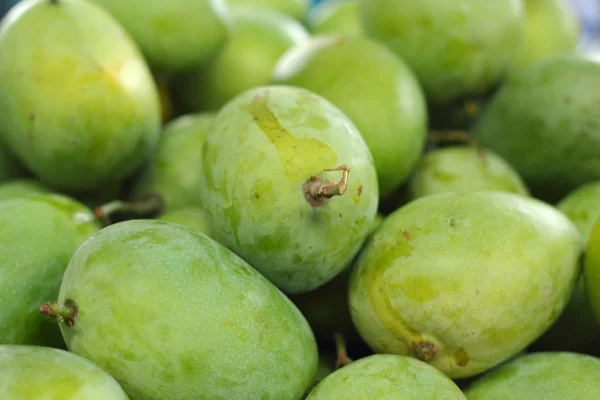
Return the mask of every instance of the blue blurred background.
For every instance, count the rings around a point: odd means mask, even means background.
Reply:
[[[591,46],[597,47],[600,42],[600,0],[565,0],[573,6],[577,11],[580,17],[581,23],[583,29],[582,36],[582,45],[586,47]],[[19,2],[19,0],[0,0],[0,17],[4,15],[13,5]],[[325,0],[312,0],[313,6]]]

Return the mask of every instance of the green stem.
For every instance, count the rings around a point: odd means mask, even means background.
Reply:
[[[320,180],[313,176],[303,185],[303,191],[308,202],[314,206],[318,206],[331,197],[344,195],[347,189],[350,169],[345,164],[337,167],[329,169],[324,169],[321,173],[321,178]],[[326,183],[324,176],[324,172],[333,172],[335,171],[342,171],[342,179],[337,183]]]
[[[70,299],[66,299],[64,305],[54,302],[48,302],[43,304],[40,308],[40,313],[51,318],[60,323],[63,323],[69,327],[74,326],[77,320],[78,316],[78,308],[76,303]]]
[[[110,202],[94,209],[95,216],[107,224],[107,225],[111,223],[111,217],[116,214],[121,213],[131,213],[142,216],[162,213],[164,209],[164,203],[159,196],[150,196],[146,198],[138,201],[127,202],[118,200]]]
[[[348,365],[354,361],[348,357],[347,352],[344,336],[336,332],[336,334],[334,334],[334,338],[336,346],[337,358],[335,365],[336,370]]]

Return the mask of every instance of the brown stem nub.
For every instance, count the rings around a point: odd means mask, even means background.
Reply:
[[[314,176],[304,183],[303,190],[305,197],[310,204],[314,206],[318,206],[331,197],[344,195],[347,189],[350,168],[346,165],[342,165],[337,167],[329,169],[324,169],[321,173],[321,178],[319,179]],[[326,183],[324,176],[324,172],[333,172],[335,171],[342,171],[342,179],[337,183]]]
[[[142,216],[157,214],[161,213],[164,209],[164,201],[158,196],[153,195],[141,200],[128,202],[119,200],[108,203],[94,209],[94,213],[98,219],[102,220],[107,225],[111,223],[111,216],[118,213],[131,213]]]
[[[344,336],[336,332],[336,334],[334,334],[334,338],[336,346],[337,357],[335,365],[336,370],[348,365],[354,361],[348,357],[347,352]]]
[[[412,347],[416,357],[422,361],[430,361],[434,359],[437,355],[437,348],[434,343],[423,341],[421,342],[413,342]]]
[[[74,326],[77,320],[78,316],[78,309],[77,305],[74,301],[70,299],[66,299],[64,305],[59,304],[55,302],[48,302],[44,304],[40,307],[40,313],[51,318],[60,323],[64,323],[65,325],[70,327]]]

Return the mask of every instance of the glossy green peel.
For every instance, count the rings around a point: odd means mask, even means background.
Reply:
[[[365,35],[360,16],[359,0],[324,0],[311,9],[307,17],[307,25],[310,31],[313,35],[334,34],[340,34],[346,36],[363,36]]]
[[[521,356],[503,365],[480,378],[468,387],[465,392],[468,400],[550,400],[595,400],[600,398],[600,359],[588,355],[564,352],[544,352]]]
[[[17,197],[21,197],[28,196],[33,194],[37,194],[50,193],[49,189],[42,185],[36,180],[31,179],[17,179],[6,182],[0,183],[0,200],[4,200]]]
[[[438,370],[420,361],[407,357],[395,355],[375,355],[358,360],[326,377],[308,396],[306,400],[360,399],[395,400],[413,399],[442,400],[465,400],[466,398],[456,384]]]
[[[156,86],[145,62],[132,39],[116,20],[99,6],[86,0],[25,0],[18,3],[4,18],[0,27],[0,51],[3,61],[0,65],[0,133],[6,146],[47,186],[65,191],[92,191],[127,178],[149,157],[159,137],[160,121],[160,108]]]
[[[200,191],[199,180],[202,173],[202,155],[205,138],[213,123],[214,119],[214,113],[200,113],[181,116],[170,122],[164,128],[156,152],[147,167],[133,187],[132,194],[133,199],[141,199],[151,195],[157,195],[164,201],[166,210],[173,211],[187,207],[200,206]]]
[[[284,86],[272,86],[253,89],[240,95],[223,107],[217,116],[214,127],[208,134],[203,154],[202,205],[215,238],[241,256],[279,287],[289,294],[307,292],[328,282],[344,269],[359,251],[374,222],[378,204],[378,188],[373,160],[365,143],[355,126],[340,110],[322,97],[303,89]]]
[[[64,319],[61,329],[69,350],[91,360],[118,380],[132,400],[172,400],[265,398],[297,400],[312,384],[318,361],[315,339],[306,321],[294,305],[274,286],[235,254],[197,231],[177,224],[153,220],[137,220],[118,223],[105,228],[81,246],[72,258],[64,277],[57,303],[45,304],[45,314]],[[69,302],[77,307],[78,313],[73,313]]]
[[[39,194],[21,198],[16,198],[0,201],[0,291],[0,302],[6,305],[0,312],[0,344],[26,344],[63,347],[63,341],[56,326],[39,315],[39,307],[46,300],[57,296],[63,275],[69,261],[79,245],[100,229],[92,212],[83,205],[67,197],[60,195]]]
[[[0,398],[6,400],[130,400],[126,394],[114,378],[89,361],[66,351],[35,346],[0,345],[0,392]]]
[[[405,60],[417,74],[431,103],[435,105],[446,104],[463,97],[475,96],[486,93],[505,76],[513,62],[517,50],[525,38],[526,20],[522,0],[428,0],[412,1],[360,0],[362,22],[368,35],[386,44]]]
[[[353,320],[361,336],[376,352],[408,355],[428,362],[452,378],[465,378],[484,372],[520,352],[548,329],[565,308],[580,272],[581,238],[575,227],[561,212],[543,202],[516,194],[496,192],[451,192],[427,196],[409,203],[386,218],[367,244],[359,258],[350,280],[350,309]]]
[[[259,9],[263,8],[270,9],[283,13],[300,21],[303,20],[310,6],[310,0],[226,0],[227,3],[234,9],[242,7],[251,7]]]
[[[381,44],[371,39],[366,38],[332,35],[317,37],[288,51],[279,61],[274,74],[274,82],[304,88],[322,96],[341,109],[356,126],[367,144],[375,162],[381,197],[386,197],[407,179],[421,157],[424,148],[428,125],[425,95],[415,75],[402,59]]]
[[[433,194],[454,191],[462,192],[487,190],[513,193],[528,196],[529,192],[522,179],[514,169],[502,158],[489,150],[466,146],[451,146],[433,150],[425,155],[408,182],[408,198],[411,200]]]

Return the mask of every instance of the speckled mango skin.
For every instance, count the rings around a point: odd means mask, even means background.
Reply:
[[[408,399],[421,400],[466,400],[465,396],[456,384],[438,370],[423,362],[407,357],[396,355],[373,355],[356,361],[326,377],[308,396],[306,400],[362,400],[366,399],[389,400],[403,400]]]
[[[80,244],[100,229],[92,212],[81,204],[67,197],[59,195],[38,194],[23,198],[17,198],[0,201],[0,281],[0,302],[5,305],[0,312],[0,344],[24,344],[54,346],[65,346],[55,323],[39,315],[39,307],[44,301],[57,296],[63,275],[71,257]]]
[[[524,39],[525,29],[524,7],[521,0],[427,0],[403,2],[384,0],[360,0],[362,22],[368,35],[386,44],[406,60],[418,76],[432,105],[446,104],[460,97],[473,96],[485,93],[507,73],[519,46]]]
[[[381,198],[386,197],[403,182],[407,179],[421,157],[427,132],[427,107],[424,93],[412,70],[394,53],[381,44],[371,39],[358,37],[350,38],[337,35],[315,37],[305,45],[300,45],[287,52],[279,61],[274,73],[274,82],[304,88],[322,96],[340,108],[355,124],[367,144],[375,162]]]
[[[200,207],[190,207],[186,208],[183,208],[165,213],[158,218],[160,220],[180,224],[200,232],[208,236],[211,236],[208,222],[204,213]]]
[[[572,191],[559,202],[556,207],[562,212],[571,220],[582,236],[585,242],[587,242],[595,223],[600,216],[600,180],[585,184]]]
[[[326,0],[319,3],[311,9],[307,17],[306,23],[312,35],[335,34],[340,34],[346,36],[365,36],[364,29],[361,22],[359,4],[358,0]]]
[[[37,194],[50,193],[50,190],[42,185],[36,180],[31,179],[16,179],[4,183],[0,183],[0,200],[4,200],[13,198],[18,197],[28,196],[32,194]]]
[[[0,345],[0,392],[0,399],[9,400],[130,400],[116,380],[88,360],[63,350],[34,346]]]
[[[26,0],[21,2],[6,15],[0,27],[0,51],[5,61],[0,64],[0,109],[3,113],[0,123],[0,133],[6,144],[18,157],[44,184],[65,191],[89,191],[126,178],[148,158],[159,137],[161,116],[156,86],[145,62],[134,43],[124,30],[108,13],[89,1],[61,0],[55,4],[47,0]]]
[[[227,39],[227,8],[224,0],[92,0],[107,9],[115,17],[132,36],[141,49],[152,68],[170,73],[178,73],[197,66],[208,60]]]
[[[578,17],[575,13],[571,4],[561,0],[524,0],[526,23],[526,30],[525,39],[520,46],[510,73],[526,68],[531,65],[549,58],[566,54],[574,54],[579,42],[581,30]]]
[[[166,210],[173,211],[187,207],[200,205],[199,182],[202,169],[202,151],[206,135],[213,123],[215,115],[211,113],[200,113],[181,116],[167,124],[164,128],[157,149],[148,166],[134,186],[132,192],[132,197],[137,200],[150,195],[158,195],[164,202]]]
[[[480,378],[468,387],[465,392],[468,400],[571,400],[597,400],[600,396],[600,359],[588,355],[564,352],[543,352],[521,356],[510,362],[503,365]]]
[[[73,299],[79,307],[79,317],[73,327],[60,326],[70,351],[90,359],[117,379],[133,400],[285,399],[296,400],[309,388],[315,375],[318,359],[315,340],[306,321],[292,303],[274,286],[235,254],[197,231],[170,222],[151,220],[139,220],[117,223],[104,229],[79,248],[68,266],[59,295],[59,303],[64,304],[66,299]]]
[[[310,6],[310,0],[225,0],[233,9],[242,7],[265,8],[269,8],[286,14],[300,21],[303,20]]]
[[[359,251],[374,222],[378,205],[378,185],[372,157],[362,137],[351,121],[336,107],[323,98],[304,89],[285,86],[271,86],[253,89],[236,97],[219,112],[213,128],[208,134],[203,155],[202,203],[214,237],[242,257],[285,292],[295,294],[310,291],[328,282],[344,269]],[[321,204],[311,205],[303,192],[305,183],[313,177],[321,182],[321,171],[346,164],[351,169],[346,193],[329,199]],[[342,171],[324,173],[325,180],[332,183],[342,180]]]
[[[400,354],[427,359],[426,346],[432,343],[438,354],[427,361],[452,378],[466,378],[485,371],[523,350],[553,323],[566,305],[580,271],[581,239],[573,224],[557,210],[543,202],[519,195],[499,192],[453,192],[427,196],[409,203],[387,217],[372,237],[359,257],[350,280],[349,299],[352,318],[363,339],[378,353]]]
[[[600,322],[600,219],[598,219],[590,235],[586,250],[585,256],[584,277],[585,287],[589,302],[599,324]]]
[[[231,32],[227,42],[210,61],[182,76],[175,83],[175,93],[184,108],[191,111],[204,110],[218,111],[223,105],[244,91],[260,86],[270,84],[274,68],[280,57],[290,48],[308,39],[309,35],[305,28],[297,21],[290,17],[272,10],[263,10],[255,8],[241,8],[231,12]]]
[[[466,146],[451,146],[433,150],[425,155],[408,182],[408,199],[411,200],[433,194],[454,191],[461,191],[461,192],[486,190],[506,192],[529,196],[529,192],[520,176],[505,160],[489,150]]]
[[[534,194],[549,201],[558,200],[574,189],[586,183],[600,180],[600,113],[600,92],[589,88],[600,87],[600,64],[577,56],[563,56],[539,63],[516,74],[497,92],[474,128],[473,135],[482,146],[496,152],[505,159],[518,171]]]

